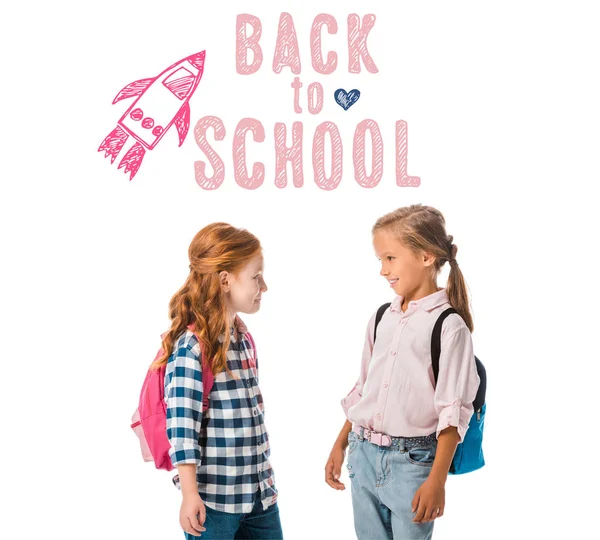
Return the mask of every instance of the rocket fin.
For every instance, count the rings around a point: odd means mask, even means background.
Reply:
[[[130,172],[130,181],[136,175],[140,167],[145,154],[145,150],[142,145],[137,141],[128,151],[125,155],[121,160],[118,166],[119,169],[125,167],[124,172],[126,173]]]
[[[116,157],[122,149],[128,138],[128,134],[118,125],[104,140],[99,147],[97,151],[105,151],[105,157],[111,157],[111,164],[115,161]]]
[[[190,123],[190,109],[189,104],[187,101],[175,117],[174,122],[178,133],[179,139],[179,147],[183,144],[188,132]]]
[[[151,84],[155,81],[156,77],[152,77],[154,78],[141,79],[133,82],[125,86],[117,95],[114,99],[112,103],[114,104],[123,99],[124,99],[141,95]]]

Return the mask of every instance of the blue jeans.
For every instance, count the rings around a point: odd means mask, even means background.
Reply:
[[[417,490],[428,477],[434,460],[437,444],[435,440],[415,448],[408,448],[402,442],[399,446],[381,447],[362,439],[354,432],[350,432],[347,463],[351,484],[355,531],[359,540],[383,540],[387,539],[406,540],[431,540],[434,522],[424,523],[416,523],[412,521],[416,514],[412,513],[412,501]]]
[[[279,511],[277,503],[271,506],[264,512],[257,493],[257,500],[250,514],[233,514],[214,510],[206,505],[206,519],[204,523],[206,530],[199,536],[193,536],[183,531],[187,540],[283,540],[283,536],[280,522]]]

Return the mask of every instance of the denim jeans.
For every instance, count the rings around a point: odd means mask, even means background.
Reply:
[[[389,447],[381,447],[362,439],[354,432],[350,432],[347,463],[351,484],[355,531],[359,540],[431,540],[434,522],[420,523],[413,523],[412,501],[417,490],[428,477],[434,460],[437,444],[435,440],[415,448],[407,448],[405,444]]]
[[[235,540],[239,539],[246,540],[283,540],[282,528],[280,522],[279,511],[277,503],[271,506],[264,512],[257,493],[257,500],[250,514],[234,514],[217,511],[206,506],[206,519],[204,525],[206,531],[199,536],[193,536],[184,532],[186,540]]]

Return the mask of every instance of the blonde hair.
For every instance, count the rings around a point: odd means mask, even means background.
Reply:
[[[433,255],[435,259],[432,278],[436,278],[446,261],[450,264],[450,272],[447,287],[447,292],[450,303],[463,319],[470,331],[474,329],[469,303],[467,287],[461,270],[456,261],[457,247],[453,242],[453,236],[446,234],[444,215],[437,209],[419,204],[415,204],[405,207],[399,208],[383,216],[377,220],[372,230],[373,235],[379,231],[384,230],[391,233],[408,248],[415,253],[425,252]]]
[[[189,247],[190,272],[184,284],[173,296],[169,305],[171,324],[169,331],[164,334],[162,341],[163,354],[152,364],[155,369],[166,364],[173,350],[175,340],[191,325],[202,346],[202,352],[206,357],[211,370],[215,375],[225,370],[229,371],[227,367],[227,353],[230,342],[231,321],[227,310],[219,276],[221,271],[238,274],[249,261],[262,250],[259,240],[247,230],[236,228],[226,223],[218,222],[206,226],[195,235]],[[223,335],[224,339],[220,344],[219,337]]]

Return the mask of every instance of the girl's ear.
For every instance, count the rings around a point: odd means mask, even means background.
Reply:
[[[222,289],[225,292],[229,292],[230,290],[229,273],[226,271],[221,271],[219,274],[219,278]]]
[[[425,252],[423,252],[422,255],[422,260],[424,267],[428,267],[432,266],[435,262],[436,258],[433,254]]]

